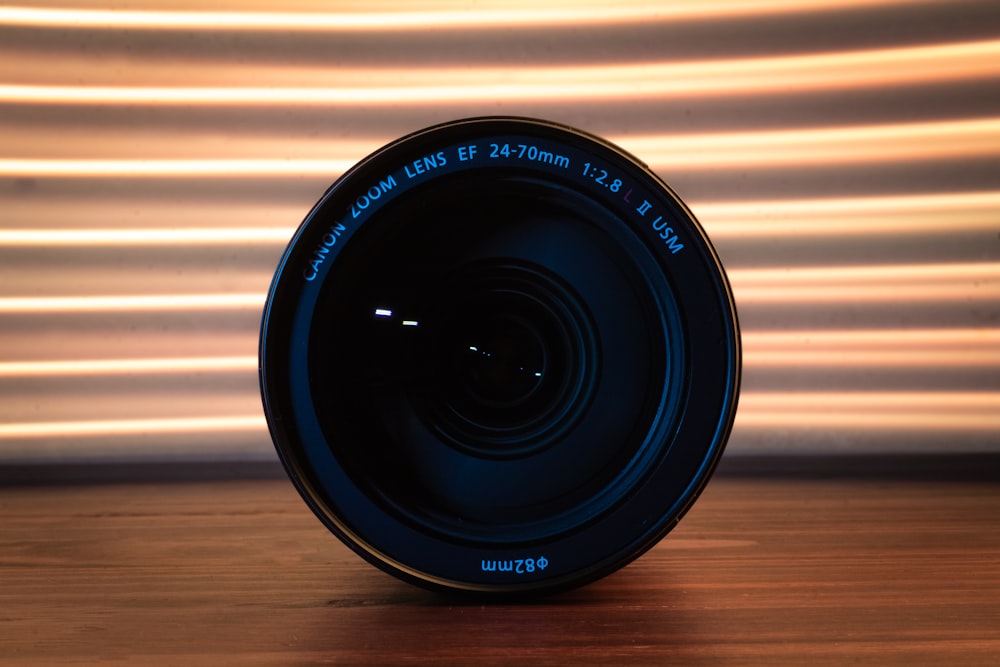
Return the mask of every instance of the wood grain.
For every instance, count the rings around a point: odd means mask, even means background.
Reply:
[[[284,480],[271,481],[0,488],[0,665],[137,664],[153,665],[460,664],[464,665],[865,664],[997,665],[1000,657],[1000,484],[885,480],[735,479],[720,476],[668,538],[630,567],[586,588],[526,604],[461,603],[401,584],[363,563],[325,531]]]

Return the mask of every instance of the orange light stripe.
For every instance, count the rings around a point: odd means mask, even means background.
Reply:
[[[0,362],[0,377],[38,377],[55,376],[143,374],[154,374],[240,372],[254,372],[257,368],[257,356],[220,356],[215,357],[157,358],[122,359],[14,361]]]
[[[620,143],[656,169],[710,169],[731,167],[818,166],[853,163],[860,164],[899,161],[927,161],[1000,155],[1000,118],[852,127],[828,127],[811,129],[687,135],[622,139]],[[200,176],[280,176],[321,175],[329,177],[341,173],[352,165],[349,159],[318,160],[308,159],[176,159],[162,160],[0,158],[0,176],[118,177],[165,176],[187,177]]]
[[[698,168],[742,166],[763,167],[786,165],[825,166],[903,161],[925,161],[958,158],[967,159],[1000,154],[1000,117],[958,120],[763,131],[620,138],[621,145],[656,167]]]
[[[791,392],[762,392],[747,393],[747,407],[762,408],[776,408],[792,406],[817,410],[829,410],[849,409],[861,412],[892,410],[979,410],[1000,406],[1000,392],[954,391],[852,391],[829,392],[817,391]],[[1000,420],[1000,408],[995,415]]]
[[[186,311],[259,309],[264,305],[264,293],[224,293],[220,294],[157,295],[64,296],[38,297],[0,297],[0,313],[75,313],[133,311],[137,312],[156,311]]]
[[[1000,300],[1000,264],[983,264],[854,266],[844,267],[814,267],[779,269],[735,269],[728,272],[738,303],[758,303],[785,304],[805,302],[842,303],[944,302],[958,300]],[[76,313],[106,311],[156,311],[234,309],[255,309],[263,307],[264,293],[223,293],[213,294],[0,297],[0,313]]]
[[[736,420],[737,428],[749,428],[773,430],[779,432],[795,429],[834,432],[910,432],[927,431],[968,433],[975,432],[986,434],[1000,431],[1000,418],[990,413],[966,414],[948,414],[917,411],[866,413],[859,414],[842,412],[808,412],[792,408],[787,411],[761,411],[749,410],[738,414]]]
[[[818,286],[742,286],[734,280],[733,284],[737,304],[754,304],[787,305],[808,303],[832,305],[839,304],[848,305],[905,303],[911,305],[917,303],[932,304],[959,303],[971,301],[995,302],[1000,301],[1000,285],[985,287],[968,284],[940,285],[929,283],[902,286],[866,286],[856,285],[847,290],[841,286],[826,287]]]
[[[275,85],[247,87],[118,85],[0,85],[0,102],[35,104],[91,104],[341,106],[384,104],[428,104],[509,101],[564,101],[615,98],[625,101],[696,95],[710,97],[795,91],[801,93],[822,90],[830,91],[877,86],[929,85],[935,83],[1000,77],[1000,40],[980,41],[813,54],[696,61],[649,62],[620,65],[568,66],[512,68],[394,68],[337,70],[333,79],[327,71],[312,74],[322,84],[311,87],[282,87],[280,72],[275,73]],[[220,71],[218,80],[232,80]]]
[[[929,366],[959,366],[983,368],[1000,365],[1000,330],[960,329],[912,330],[894,330],[793,331],[771,332],[751,331],[743,333],[744,365],[752,367],[782,366],[803,367],[909,367],[917,369]],[[0,377],[18,377],[80,375],[108,375],[138,373],[256,372],[257,360],[256,356],[219,356],[212,357],[104,359],[90,360],[51,360],[0,362]]]
[[[728,271],[737,304],[851,303],[932,303],[1000,300],[1000,263],[957,263],[947,264],[879,265],[753,269],[735,269]]]
[[[1000,372],[1000,350],[892,350],[845,350],[825,351],[812,349],[802,350],[760,351],[748,347],[744,349],[743,364],[749,368],[797,368],[807,373],[820,368],[834,368],[856,373],[858,369],[885,369],[890,368],[920,370],[931,368],[944,369],[948,368],[977,369]]]
[[[881,329],[873,330],[859,329],[837,330],[754,331],[749,333],[755,345],[780,347],[797,343],[801,343],[830,346],[861,345],[877,347],[892,347],[916,345],[952,346],[967,345],[1000,345],[1000,329],[943,329]]]
[[[1000,393],[976,392],[815,392],[798,393],[781,392],[746,392],[741,396],[736,428],[793,429],[820,429],[837,432],[856,430],[880,431],[932,430],[944,432],[973,432],[992,433],[1000,429]],[[265,431],[266,425],[261,415],[211,417],[31,422],[0,424],[0,439],[13,439],[158,434]]]
[[[966,432],[1000,432],[1000,393],[982,392],[824,392],[809,392],[748,392],[741,395],[737,423],[739,427],[774,429],[798,428],[836,431],[865,430],[881,431],[932,430]]]
[[[0,158],[0,176],[77,177],[198,177],[297,176],[307,175],[334,179],[352,166],[355,161],[344,159],[325,159],[321,160],[299,159],[121,159],[32,159]]]
[[[690,205],[712,238],[807,238],[835,236],[911,235],[981,233],[995,234],[1000,210],[1000,190],[916,195],[794,200],[748,200],[731,202],[691,201]],[[120,246],[156,244],[183,245],[239,243],[250,244],[285,244],[291,237],[295,225],[275,226],[200,228],[108,228],[92,227],[66,228],[22,228],[0,229],[0,246]],[[78,222],[87,213],[94,222],[102,222],[115,210],[112,205],[81,210],[81,203],[60,201],[30,206],[23,202],[11,202],[4,207],[10,219],[29,218],[52,225],[70,218]],[[238,209],[233,206],[219,206],[212,209],[215,217],[228,214],[243,221],[255,215],[263,221],[278,220],[298,221],[304,214],[299,206],[270,206],[265,209]],[[158,215],[157,221],[195,216],[205,210],[188,211],[186,205],[163,200],[148,204],[149,211]]]
[[[1000,329],[936,329],[914,330],[899,329],[895,330],[821,330],[769,332],[749,331],[743,333],[744,366],[752,367],[842,368],[852,372],[860,368],[907,368],[917,370],[930,367],[1000,368]]]
[[[814,0],[807,4],[794,0],[712,0],[696,3],[589,3],[578,0],[540,6],[536,3],[507,1],[471,8],[463,5],[457,9],[433,8],[420,11],[409,11],[410,5],[399,2],[398,7],[379,12],[357,11],[318,12],[207,11],[43,8],[25,7],[0,7],[0,24],[52,28],[183,30],[323,31],[352,32],[415,30],[429,28],[459,30],[523,26],[538,27],[561,27],[689,19],[712,19],[794,13],[798,15],[815,12],[844,10],[856,7],[914,5],[925,4],[919,0]]]
[[[245,416],[225,416],[190,418],[167,418],[34,422],[0,423],[0,440],[9,439],[104,436],[156,434],[165,434],[266,431],[266,423],[262,415]]]
[[[814,266],[756,269],[740,269],[729,272],[747,279],[782,282],[783,281],[844,282],[869,284],[873,282],[910,282],[921,279],[928,281],[940,281],[973,279],[978,281],[1000,279],[1000,262],[965,262],[961,263],[918,264],[885,264],[881,265],[867,264],[855,266]]]
[[[212,245],[236,243],[241,244],[268,244],[287,243],[294,231],[294,227],[234,227],[229,228],[117,229],[0,229],[0,247],[43,246],[47,247],[60,246],[86,247],[91,246],[173,245]]]
[[[997,228],[997,217],[1000,210],[1000,191],[941,193],[915,195],[795,200],[773,200],[691,203],[691,207],[712,237],[753,238],[793,238],[831,236],[856,236],[916,234],[957,234],[965,232],[994,232]]]

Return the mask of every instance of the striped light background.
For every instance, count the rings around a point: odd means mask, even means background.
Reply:
[[[713,0],[675,3],[512,0],[460,3],[161,0],[114,3],[114,10],[83,0],[0,7],[0,462],[272,459],[258,397],[255,354],[260,311],[273,267],[297,224],[330,182],[357,160],[398,135],[455,117],[501,113],[546,117],[604,135],[641,157],[673,185],[701,219],[729,270],[744,328],[744,389],[730,454],[776,452],[1000,451],[1000,5],[995,2],[895,0]]]

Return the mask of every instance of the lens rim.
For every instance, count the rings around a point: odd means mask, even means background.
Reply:
[[[434,589],[503,595],[550,591],[586,583],[625,565],[657,542],[682,517],[703,488],[722,453],[735,416],[740,378],[739,330],[733,298],[720,261],[696,219],[671,189],[636,158],[600,138],[556,123],[517,117],[464,119],[427,128],[387,145],[352,168],[328,190],[298,229],[281,260],[270,289],[261,326],[260,377],[264,409],[277,452],[297,489],[319,518],[352,549],[381,569],[413,583]],[[437,178],[460,169],[461,147],[499,145],[505,137],[528,137],[538,154],[567,155],[574,169],[588,157],[604,175],[585,173],[575,178],[598,200],[621,212],[638,239],[649,248],[673,286],[683,321],[685,345],[684,400],[669,434],[669,450],[624,500],[591,525],[536,547],[458,544],[427,535],[391,515],[360,490],[332,456],[314,414],[308,387],[309,370],[305,344],[323,277],[356,230],[367,222],[376,206],[357,211],[365,192],[371,193],[394,170],[447,148],[452,166],[427,176]],[[543,557],[549,567],[526,572],[489,570],[487,563],[534,563]],[[625,206],[608,186],[610,173],[634,187],[635,195]],[[518,168],[540,177],[552,176],[551,165],[519,164]],[[674,250],[681,237],[684,253]]]

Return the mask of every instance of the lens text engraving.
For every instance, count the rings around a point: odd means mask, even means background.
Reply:
[[[346,227],[340,223],[330,226],[320,239],[320,241],[314,248],[312,256],[307,262],[307,268],[303,271],[303,276],[306,281],[312,281],[316,279],[320,268],[327,259],[331,249],[337,242],[340,236],[346,231]]]
[[[548,559],[544,555],[536,559],[532,558],[507,560],[495,560],[483,559],[481,562],[481,570],[485,572],[507,572],[515,574],[531,574],[543,571],[548,567],[549,563]]]
[[[684,248],[683,243],[680,243],[679,238],[662,215],[658,215],[652,220],[651,225],[654,231],[656,231],[672,254],[675,254]],[[647,200],[643,200],[642,204],[635,209],[638,214],[645,218],[647,213],[653,208],[651,203]]]
[[[366,193],[361,194],[351,206],[352,219],[355,219],[374,202],[395,188],[398,184],[393,175],[389,174],[377,184],[370,187]]]
[[[513,158],[552,165],[564,169],[570,166],[569,157],[541,149],[532,144],[490,143],[489,158]]]

